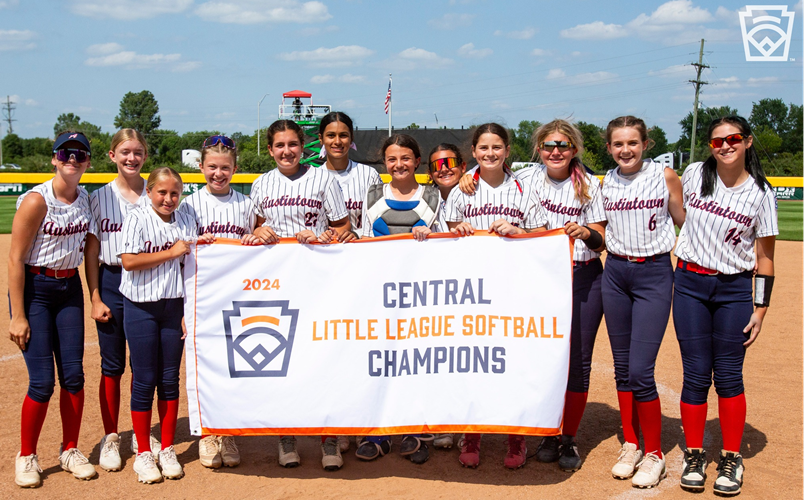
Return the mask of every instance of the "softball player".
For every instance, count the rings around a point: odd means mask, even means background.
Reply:
[[[707,460],[702,446],[707,412],[707,398],[712,379],[718,394],[719,420],[723,442],[714,489],[715,493],[730,496],[740,494],[745,469],[740,451],[746,415],[746,404],[742,372],[746,349],[756,340],[768,308],[774,276],[774,243],[778,233],[775,195],[766,179],[753,144],[750,126],[743,117],[731,116],[713,120],[708,132],[711,155],[705,162],[687,166],[682,179],[687,218],[675,250],[678,260],[675,276],[674,322],[682,357],[684,380],[680,406],[686,445],[684,471],[681,478],[681,488],[692,491],[702,491],[705,485]],[[752,293],[752,274],[756,267],[754,299]]]
[[[488,231],[503,235],[519,234],[544,230],[548,220],[540,204],[539,198],[530,184],[520,181],[514,177],[505,162],[510,152],[509,137],[505,128],[495,123],[489,123],[477,127],[472,139],[472,154],[479,164],[473,175],[478,184],[474,194],[467,194],[458,189],[452,190],[446,204],[446,220],[451,232],[464,236],[472,234],[475,228],[488,228]],[[479,466],[481,434],[466,433],[459,442],[460,452],[459,461],[464,466],[473,468]],[[508,438],[508,447],[503,466],[515,470],[525,465],[527,454],[525,436],[511,434]]]
[[[674,224],[681,227],[685,220],[681,184],[675,172],[649,160],[642,161],[643,152],[650,146],[644,121],[629,115],[612,120],[607,126],[607,148],[619,166],[605,175],[602,188],[604,208],[607,219],[606,246],[608,254],[603,275],[602,290],[604,313],[614,361],[616,383],[625,442],[611,474],[618,479],[632,478],[633,486],[644,488],[655,487],[666,474],[665,461],[661,448],[661,408],[654,378],[655,363],[669,317],[673,290],[673,271],[669,256],[675,242]],[[638,437],[642,425],[645,453],[640,452]]]
[[[160,481],[164,478],[177,479],[183,477],[183,470],[177,459],[173,445],[178,413],[179,385],[179,373],[184,344],[182,326],[184,289],[181,263],[185,254],[190,252],[190,244],[198,238],[196,221],[184,213],[175,211],[182,191],[181,176],[168,167],[159,167],[150,174],[146,188],[152,206],[133,208],[125,218],[122,229],[122,244],[119,251],[123,268],[120,290],[124,298],[125,333],[129,346],[133,377],[131,401],[132,425],[139,444],[134,470],[140,482],[151,483]],[[149,437],[154,389],[157,390],[159,415],[161,424],[161,450],[157,450],[162,471],[157,468]]]
[[[460,149],[455,144],[442,143],[433,148],[429,156],[429,175],[432,181],[439,189],[441,197],[438,232],[449,232],[446,222],[446,214],[445,209],[448,196],[452,190],[459,182],[466,171],[466,163],[463,159]],[[439,435],[434,442],[435,447],[452,448],[452,434],[444,434],[443,436],[450,436],[449,446],[446,438],[441,440]]]
[[[83,362],[84,342],[83,291],[77,268],[82,263],[85,237],[92,223],[87,192],[79,186],[79,180],[90,164],[90,143],[82,133],[66,132],[58,135],[54,143],[51,163],[55,168],[55,177],[19,197],[13,223],[8,269],[10,323],[9,328],[10,338],[22,351],[29,377],[28,391],[22,405],[21,428],[21,447],[15,461],[15,483],[23,488],[39,486],[41,469],[38,463],[37,444],[55,384],[54,361],[58,373],[60,389],[60,409],[63,437],[59,460],[62,468],[80,479],[90,479],[96,475],[95,469],[77,448],[84,402],[84,381]]]

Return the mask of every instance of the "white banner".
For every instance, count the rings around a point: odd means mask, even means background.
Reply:
[[[277,245],[248,247],[230,239],[199,246],[185,259],[187,386],[191,434],[248,435],[373,435],[430,432],[469,432],[555,435],[561,426],[568,368],[572,298],[572,241],[560,230],[508,239],[479,233],[473,237],[455,238],[443,234],[418,243],[408,235],[379,238],[346,244],[302,245],[288,239]]]

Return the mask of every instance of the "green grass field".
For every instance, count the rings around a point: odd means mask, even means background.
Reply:
[[[803,201],[780,201],[778,209],[778,220],[780,232],[778,239],[782,240],[803,241]],[[11,232],[11,224],[15,210],[15,206],[17,197],[13,196],[0,196],[0,234],[7,234]]]

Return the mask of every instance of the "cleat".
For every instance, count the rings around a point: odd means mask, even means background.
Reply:
[[[159,440],[151,434],[150,435],[151,451],[154,459],[157,464],[159,463],[158,453],[161,449],[161,444]],[[131,450],[134,455],[138,455],[138,445],[136,435],[133,431],[132,433]]]
[[[705,451],[700,449],[686,449],[684,452],[684,469],[680,479],[680,485],[683,490],[694,492],[699,492],[704,490],[706,477],[705,469],[707,464]]]
[[[222,465],[222,456],[220,450],[220,444],[218,436],[208,435],[199,440],[199,460],[202,466],[209,468],[220,468]]]
[[[665,478],[667,474],[665,464],[665,459],[660,457],[652,452],[645,455],[632,479],[633,486],[640,488],[652,488],[658,485],[661,479]]]
[[[36,454],[22,456],[18,453],[15,460],[15,482],[19,487],[28,488],[38,487],[41,482],[39,474],[43,472],[38,463],[38,458]]]
[[[504,466],[509,469],[514,470],[518,469],[524,466],[526,462],[527,450],[525,440],[525,436],[519,435],[508,435],[508,447],[506,455],[504,459]]]
[[[717,469],[719,473],[714,485],[714,493],[721,496],[734,496],[740,493],[743,480],[744,469],[742,456],[737,453],[722,451]]]
[[[329,437],[321,444],[322,458],[322,467],[327,471],[338,471],[343,465],[343,459],[341,455],[341,451],[339,446],[338,439],[334,437]]]
[[[84,480],[88,480],[95,476],[97,473],[94,467],[78,448],[72,448],[62,452],[59,458],[61,468],[73,474],[74,477]]]
[[[139,482],[149,484],[163,481],[163,476],[156,464],[153,453],[149,451],[141,454],[137,455],[133,468]]]
[[[162,470],[162,476],[167,479],[180,479],[184,474],[183,469],[176,456],[175,450],[173,445],[159,451],[159,463]]]
[[[480,462],[480,446],[481,438],[480,434],[464,434],[458,444],[460,450],[459,461],[462,466],[470,468],[477,468]]]
[[[551,463],[559,460],[560,454],[559,448],[561,443],[560,436],[548,436],[543,437],[537,449],[536,457],[538,461],[545,463]]]
[[[278,460],[279,465],[287,468],[291,468],[299,466],[301,461],[297,449],[296,437],[292,436],[284,436],[279,439],[278,448],[279,453]]]
[[[558,460],[558,464],[560,469],[566,472],[575,472],[581,468],[582,462],[578,451],[578,447],[572,436],[566,436],[564,434],[561,438],[560,452],[560,456]]]
[[[350,446],[349,436],[338,436],[337,438],[340,451],[343,453],[349,450]]]
[[[613,467],[611,471],[614,478],[623,480],[631,478],[635,473],[638,465],[643,457],[642,451],[637,448],[637,445],[626,442],[623,445],[618,458],[618,462]]]
[[[239,465],[241,461],[240,455],[233,436],[222,436],[220,439],[220,455],[224,466],[229,467],[235,467]]]
[[[118,471],[122,469],[122,462],[119,451],[120,441],[119,435],[116,433],[111,433],[104,436],[100,443],[100,451],[99,466],[106,471]]]
[[[437,434],[433,442],[433,443],[436,448],[445,449],[452,449],[454,441],[453,434]]]

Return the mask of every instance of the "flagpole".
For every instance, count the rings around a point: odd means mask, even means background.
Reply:
[[[391,94],[391,96],[389,100],[389,137],[391,137],[392,133],[392,114],[393,98],[393,94]],[[389,74],[390,81],[389,84],[389,92],[391,92],[392,86],[392,74]]]

